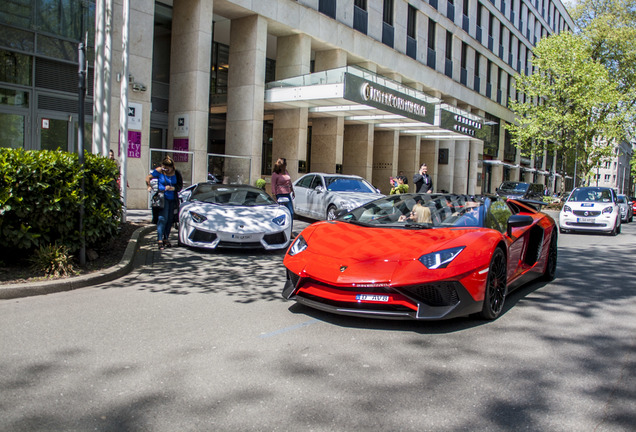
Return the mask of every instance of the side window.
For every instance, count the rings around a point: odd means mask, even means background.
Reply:
[[[487,228],[491,228],[499,231],[503,233],[507,231],[507,222],[510,216],[512,216],[512,212],[508,206],[505,201],[497,199],[492,202],[488,212],[486,216],[485,225]]]
[[[298,186],[306,188],[310,188],[311,187],[311,183],[313,179],[316,176],[310,175],[306,175],[308,176],[305,176],[299,181]]]
[[[324,186],[322,180],[320,176],[314,176],[313,180],[310,187],[312,189],[314,189],[319,186]]]

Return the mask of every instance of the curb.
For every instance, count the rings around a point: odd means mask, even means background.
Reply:
[[[40,295],[72,290],[85,287],[99,284],[119,278],[131,272],[133,268],[134,259],[135,255],[139,248],[139,241],[145,234],[157,228],[153,225],[139,228],[134,232],[129,240],[123,256],[119,263],[102,271],[74,277],[49,281],[40,281],[40,282],[0,285],[0,300],[11,299]]]

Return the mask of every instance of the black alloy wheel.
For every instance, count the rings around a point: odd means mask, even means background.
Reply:
[[[480,314],[481,318],[489,320],[496,319],[502,312],[507,289],[507,266],[505,254],[501,248],[497,248],[494,252],[490,264],[482,310]]]
[[[558,255],[557,238],[556,230],[554,230],[550,240],[548,255],[546,259],[546,267],[542,279],[546,281],[550,281],[554,280],[556,276],[557,260]]]

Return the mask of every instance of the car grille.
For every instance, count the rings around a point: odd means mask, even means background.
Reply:
[[[190,239],[194,242],[207,243],[211,243],[215,241],[217,237],[218,236],[214,233],[208,232],[195,229],[191,235],[190,234]]]
[[[574,210],[573,212],[575,216],[586,217],[595,217],[600,215],[602,213],[599,211],[579,210]]]
[[[421,285],[411,287],[407,287],[395,289],[405,295],[430,306],[453,306],[459,302],[459,297],[457,288],[458,282],[441,282],[429,284]]]
[[[282,244],[286,243],[287,239],[283,231],[278,233],[265,235],[263,239],[268,244]]]
[[[217,247],[228,248],[250,248],[248,249],[257,248],[261,248],[264,246],[259,242],[236,242],[220,241]]]

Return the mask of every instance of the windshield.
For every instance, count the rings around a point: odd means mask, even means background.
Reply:
[[[191,196],[190,201],[196,201],[222,205],[239,206],[259,206],[277,204],[265,191],[248,186],[234,185],[218,185],[206,183],[202,183],[197,186]]]
[[[517,192],[521,193],[526,192],[529,186],[529,184],[527,183],[515,182],[503,182],[500,187],[499,190],[506,192]]]
[[[426,194],[401,194],[390,196],[373,201],[342,216],[338,220],[372,226],[406,228],[461,227],[459,226],[479,227],[483,226],[484,214],[485,209],[483,197],[473,197],[465,195],[451,195],[433,196]]]
[[[606,203],[612,201],[612,197],[609,189],[603,188],[581,188],[574,190],[568,199],[568,202],[593,202]]]
[[[334,177],[325,177],[326,186],[328,191],[343,192],[353,192],[374,193],[378,192],[370,184],[363,179],[359,178],[339,177],[332,176]]]

